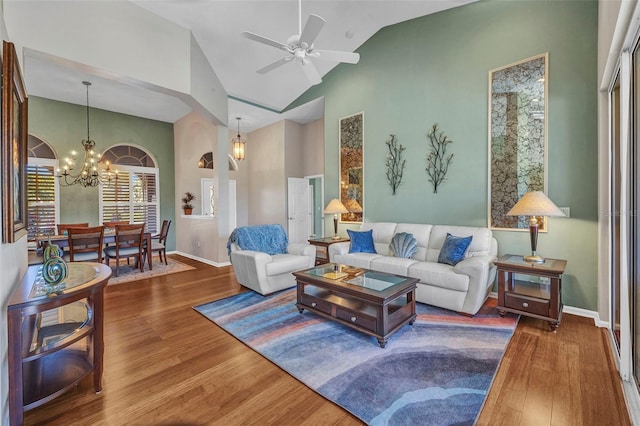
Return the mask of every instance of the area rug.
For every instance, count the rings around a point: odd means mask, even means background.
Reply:
[[[132,265],[127,265],[126,261],[122,261],[119,267],[119,275],[115,277],[115,265],[113,261],[111,261],[112,276],[109,280],[109,285],[118,284],[175,273],[195,269],[195,268],[171,258],[168,258],[168,265],[166,265],[155,258],[153,264],[153,269],[149,271],[147,263],[145,265],[143,273],[137,268]]]
[[[498,366],[517,323],[517,317],[508,314],[503,319],[495,312],[495,299],[490,299],[474,318],[422,304],[417,304],[417,318],[414,325],[406,325],[391,336],[385,348],[380,348],[376,339],[307,311],[300,314],[295,305],[296,289],[289,289],[266,297],[251,291],[194,307],[199,312],[318,393],[344,408],[368,424],[375,425],[451,425],[473,424],[480,411]]]

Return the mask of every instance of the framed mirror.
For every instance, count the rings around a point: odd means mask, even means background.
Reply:
[[[547,120],[548,52],[506,66],[489,71],[489,162],[488,219],[490,229],[529,230],[529,217],[507,216],[508,212],[524,194],[530,191],[547,191]],[[539,231],[546,232],[546,224]]]
[[[340,151],[340,200],[349,212],[340,215],[340,222],[362,222],[364,217],[363,186],[363,145],[364,141],[363,128],[363,123],[364,113],[362,112],[350,116],[339,119]]]

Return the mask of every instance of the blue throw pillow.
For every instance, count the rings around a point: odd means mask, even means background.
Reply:
[[[347,230],[351,243],[349,253],[377,253],[374,244],[372,234],[372,230],[366,231],[357,231]]]
[[[472,240],[472,236],[464,237],[457,237],[447,233],[447,236],[440,252],[438,259],[438,263],[448,264],[454,266],[459,262],[465,258],[465,254]]]

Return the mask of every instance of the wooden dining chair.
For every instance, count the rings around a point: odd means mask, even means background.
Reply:
[[[89,227],[89,223],[68,223],[64,224],[57,224],[57,231],[58,235],[64,235],[70,227],[79,228],[85,228]]]
[[[142,247],[145,224],[124,224],[115,226],[115,245],[107,247],[103,250],[106,263],[109,267],[109,262],[112,258],[116,260],[115,272],[115,276],[118,276],[120,259],[136,258],[137,265],[142,273],[144,267],[143,260],[143,247]]]
[[[163,262],[163,257],[165,265],[168,265],[166,254],[166,242],[169,230],[171,224],[171,220],[163,220],[160,233],[156,235],[151,236],[152,243],[151,248],[151,252],[158,252],[160,262]],[[144,245],[143,246],[145,249],[145,253],[149,248]]]
[[[69,227],[67,231],[69,251],[68,257],[70,262],[79,261],[93,261],[102,262],[104,231],[104,226],[96,226],[94,227]]]
[[[127,221],[103,221],[103,225],[105,228],[116,229],[114,228],[118,225],[125,225],[130,223]]]

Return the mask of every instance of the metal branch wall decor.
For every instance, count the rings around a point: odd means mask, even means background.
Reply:
[[[427,134],[427,136],[431,150],[426,159],[427,164],[426,171],[429,177],[429,181],[433,184],[434,193],[437,193],[438,186],[444,181],[448,168],[451,163],[453,158],[453,154],[447,155],[447,146],[454,142],[442,133],[444,132],[438,130],[438,125],[436,122]]]
[[[395,195],[398,188],[402,181],[404,168],[406,164],[406,160],[402,159],[402,152],[406,149],[402,144],[398,144],[397,136],[392,133],[385,143],[388,147],[389,152],[386,158],[386,162],[385,163],[387,168],[386,175],[389,183],[392,189],[392,195]]]

